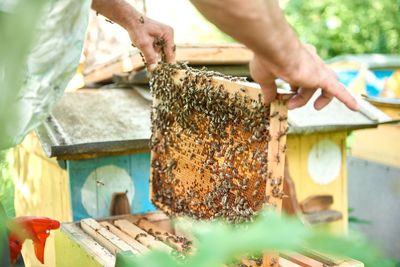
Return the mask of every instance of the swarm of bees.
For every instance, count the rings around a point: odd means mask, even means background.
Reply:
[[[230,92],[221,84],[215,83],[215,76],[235,82],[242,82],[243,78],[229,77],[212,71],[192,69],[183,63],[171,64],[161,63],[151,76],[150,85],[154,101],[152,111],[152,134],[150,145],[152,152],[151,190],[153,203],[170,215],[187,215],[197,219],[212,219],[221,217],[233,222],[238,222],[250,219],[262,206],[267,201],[266,192],[267,180],[276,190],[272,192],[278,197],[283,197],[283,193],[279,190],[282,177],[271,177],[272,173],[268,171],[268,144],[271,139],[270,132],[270,106],[263,103],[261,93],[256,99],[247,97],[245,87],[234,93]],[[279,134],[286,136],[286,131]]]

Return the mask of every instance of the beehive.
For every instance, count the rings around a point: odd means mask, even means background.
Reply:
[[[154,72],[150,84],[153,95],[152,128],[151,147],[152,151],[150,196],[154,204],[168,214],[181,215],[188,215],[195,218],[206,219],[222,217],[232,221],[239,221],[249,218],[266,203],[279,208],[284,195],[282,190],[287,128],[287,113],[286,100],[289,94],[279,94],[276,101],[265,106],[259,85],[246,82],[240,78],[228,77],[217,73],[204,70],[194,70],[182,64],[177,65],[163,65]]]
[[[197,251],[196,242],[190,237],[185,237],[181,231],[176,231],[173,223],[168,216],[160,212],[118,216],[95,220],[90,218],[84,219],[77,223],[64,223],[61,227],[61,231],[56,233],[56,243],[57,261],[57,266],[62,267],[76,266],[117,267],[132,266],[131,260],[141,254],[145,254],[151,250],[161,250],[182,258],[194,256]],[[308,266],[357,267],[363,267],[362,263],[348,259],[344,260],[314,251],[307,251],[306,255],[291,252],[281,254],[276,260],[276,266],[285,267]],[[266,264],[265,259],[257,255],[238,257],[236,261],[220,267],[254,267],[261,266],[270,267],[270,264]]]

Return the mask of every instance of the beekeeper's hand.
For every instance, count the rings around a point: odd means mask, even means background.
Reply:
[[[280,78],[291,84],[292,88],[296,93],[289,102],[289,108],[296,108],[305,105],[318,88],[322,88],[322,93],[314,103],[315,109],[320,109],[327,105],[334,96],[353,110],[357,110],[358,106],[355,100],[338,81],[335,75],[324,63],[312,48],[302,44],[286,20],[279,6],[279,0],[226,0],[222,1],[208,0],[191,0],[201,13],[223,31],[244,44],[253,51],[255,56],[250,65],[251,74],[254,80],[261,85],[266,102],[272,101],[276,95],[275,79]]]
[[[174,47],[174,33],[171,27],[148,18],[144,16],[124,0],[93,0],[92,4],[92,8],[112,21],[117,23],[127,30],[134,46],[141,50],[145,59],[148,69],[152,70],[157,66],[158,61],[162,59],[162,52],[164,53],[166,62],[173,63],[175,59]]]
[[[310,99],[318,88],[321,88],[321,93],[315,101],[314,104],[315,109],[319,110],[324,107],[335,97],[342,102],[349,108],[353,110],[357,110],[357,104],[355,100],[338,80],[335,74],[322,60],[317,54],[314,47],[300,44],[298,48],[294,48],[289,52],[292,56],[280,64],[277,64],[268,58],[256,53],[250,64],[250,71],[253,78],[256,82],[260,84],[263,91],[266,102],[272,101],[276,95],[276,88],[275,79],[279,77],[290,84],[295,94],[289,101],[288,105],[289,109],[297,108],[306,104]]]
[[[165,55],[165,61],[169,63],[173,63],[175,59],[174,46],[174,33],[171,27],[161,23],[145,17],[140,16],[138,20],[140,22],[134,24],[127,29],[133,44],[139,49],[141,50],[148,66],[149,70],[152,70],[156,67],[157,63],[161,58],[163,52]]]

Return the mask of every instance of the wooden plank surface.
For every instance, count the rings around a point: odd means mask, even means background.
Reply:
[[[272,206],[277,212],[281,212],[282,206],[282,198],[286,196],[283,189],[286,152],[286,135],[288,131],[288,126],[287,121],[288,111],[285,100],[277,99],[271,103],[270,118],[270,133],[271,139],[268,144],[268,171],[270,175],[269,179],[267,181],[266,190],[265,192],[268,205]],[[279,263],[277,254],[266,253],[263,258],[263,267],[277,267]]]
[[[293,252],[289,252],[291,253],[286,253],[282,254],[282,257],[303,267],[324,267],[326,266],[322,263],[309,257]]]
[[[306,249],[303,253],[304,255],[320,262],[324,264],[324,266],[347,267],[351,267],[349,266],[356,267],[362,267],[365,265],[357,260],[341,258],[336,256],[334,256],[314,250]]]
[[[303,217],[311,224],[315,224],[328,223],[338,221],[342,219],[343,217],[341,212],[334,210],[324,210],[320,211],[311,213],[307,213],[303,214]]]
[[[284,258],[280,257],[279,260],[279,266],[282,267],[301,267],[301,265],[299,265]]]
[[[56,259],[56,266],[62,267],[81,266],[106,267],[115,267],[115,256],[108,250],[96,241],[89,235],[84,232],[80,226],[74,223],[65,223],[67,224],[62,224],[60,232],[56,233],[55,243]]]
[[[110,223],[108,222],[101,222],[99,223],[112,233],[119,237],[120,239],[124,241],[129,245],[135,250],[135,253],[134,254],[144,253],[149,251],[149,249],[119,229]]]
[[[300,206],[303,212],[305,213],[309,213],[316,212],[329,209],[330,207],[333,203],[333,196],[331,195],[312,195],[300,202]]]
[[[164,243],[155,239],[156,238],[145,231],[134,224],[126,220],[116,220],[114,223],[118,228],[136,240],[149,248],[162,250],[167,252],[171,252],[172,248],[168,246]]]
[[[178,45],[176,49],[176,61],[185,61],[192,65],[234,65],[247,64],[253,56],[252,52],[244,46],[235,44],[226,44],[222,45]],[[133,71],[137,71],[144,68],[144,64],[138,50],[133,50],[130,55],[121,57],[107,63],[93,67],[93,68],[85,70],[84,74],[85,84],[110,80],[114,74],[121,74]]]
[[[135,224],[150,234],[154,235],[156,238],[166,243],[170,246],[179,251],[185,251],[189,249],[188,245],[189,245],[186,238],[179,237],[167,231],[166,231],[161,227],[160,227],[155,223],[149,221],[145,219],[141,219]]]
[[[362,262],[354,260],[347,260],[343,262],[336,266],[339,267],[364,267],[364,264]]]
[[[103,226],[99,224],[96,220],[89,218],[81,220],[80,225],[83,230],[103,246],[105,247],[114,255],[121,251],[130,251],[135,254],[138,252],[130,246],[124,241],[114,234],[109,231]]]

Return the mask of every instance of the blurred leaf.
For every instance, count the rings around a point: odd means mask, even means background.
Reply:
[[[379,252],[360,236],[353,234],[347,237],[336,236],[326,232],[313,230],[304,226],[298,220],[284,216],[280,216],[274,213],[264,212],[251,223],[246,223],[239,225],[228,224],[220,221],[216,222],[196,222],[189,220],[180,221],[178,228],[189,230],[195,238],[196,254],[188,256],[182,263],[178,261],[168,254],[160,252],[151,252],[143,256],[128,257],[126,265],[119,265],[119,267],[128,266],[140,266],[159,267],[163,266],[176,267],[180,266],[201,267],[217,267],[236,258],[241,255],[260,253],[264,251],[303,251],[307,248],[316,250],[334,255],[348,257],[360,260],[367,266],[393,266],[393,262],[385,261]]]
[[[35,39],[35,28],[40,19],[45,4],[49,0],[37,0],[31,1],[25,0],[15,1],[14,8],[10,9],[10,13],[0,12],[0,83],[0,112],[8,112],[1,109],[6,106],[4,101],[9,101],[9,92],[18,92],[23,81],[26,65],[27,57]],[[13,188],[11,176],[9,175],[7,163],[5,159],[7,153],[0,150],[0,202],[6,204],[8,213],[14,216],[13,209]],[[0,214],[0,233],[4,233],[5,229],[6,218],[5,214]],[[7,243],[0,237],[0,255],[3,249],[9,249],[2,247]],[[4,125],[4,121],[0,121],[0,125]],[[0,138],[3,138],[2,133],[0,130]]]
[[[353,216],[349,216],[348,221],[349,223],[358,224],[371,224],[371,221],[358,218],[358,217]]]
[[[354,212],[354,208],[348,208],[349,218],[348,216],[348,221],[349,223],[358,224],[371,224],[371,221],[362,219],[355,216],[349,215]]]

